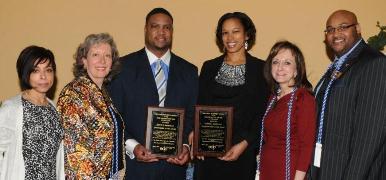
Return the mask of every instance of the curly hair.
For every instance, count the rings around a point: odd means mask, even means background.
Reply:
[[[107,33],[101,33],[97,34],[91,34],[89,35],[85,38],[84,42],[79,45],[75,54],[74,55],[75,62],[73,65],[73,73],[76,78],[87,74],[87,70],[84,67],[83,58],[87,58],[87,55],[91,47],[97,44],[104,43],[109,44],[111,48],[112,60],[112,66],[110,71],[108,75],[105,77],[104,82],[106,83],[111,81],[114,75],[115,75],[119,72],[120,66],[119,59],[119,55],[116,44],[115,43],[112,37],[112,36]]]

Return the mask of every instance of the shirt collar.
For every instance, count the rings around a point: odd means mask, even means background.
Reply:
[[[340,70],[341,67],[345,62],[347,58],[352,52],[360,43],[362,40],[362,38],[360,39],[355,43],[353,47],[349,49],[349,51],[344,54],[343,55],[339,57],[335,56],[335,59],[333,63],[331,64],[334,64],[335,69]]]
[[[145,46],[145,49],[150,65],[157,61],[159,59],[161,59],[163,63],[167,65],[168,66],[169,66],[171,57],[171,53],[169,48],[166,53],[160,58],[159,58],[147,48]]]
[[[335,59],[343,59],[347,57],[359,44],[363,39],[361,37],[354,45],[353,47],[349,49],[350,50],[346,52],[346,53],[339,57],[337,56],[335,56]]]

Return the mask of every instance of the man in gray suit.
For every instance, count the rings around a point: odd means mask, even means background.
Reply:
[[[325,180],[342,179],[348,180],[363,179],[386,179],[386,59],[385,55],[367,45],[361,36],[361,28],[354,13],[344,10],[337,10],[327,19],[325,34],[327,48],[332,51],[335,59],[317,85],[315,90],[317,102],[318,119],[317,130],[317,137],[314,157],[314,161],[312,165],[311,172],[313,179],[321,179]]]

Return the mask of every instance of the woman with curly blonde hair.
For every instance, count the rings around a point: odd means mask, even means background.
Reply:
[[[105,87],[117,69],[119,61],[119,57],[117,48],[111,36],[105,33],[88,35],[84,42],[80,44],[75,55],[74,71],[75,79],[64,87],[59,97],[58,104],[58,110],[61,116],[64,132],[65,168],[66,179],[119,179],[123,178],[124,169],[123,138],[123,122],[118,112],[114,106]]]

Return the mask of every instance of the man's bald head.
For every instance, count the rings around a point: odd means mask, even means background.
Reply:
[[[352,12],[345,10],[337,10],[330,15],[326,23],[326,41],[328,46],[333,50],[335,55],[339,57],[345,53],[349,50],[354,46],[356,42],[361,39],[360,28],[357,19],[356,15]]]
[[[326,24],[327,27],[329,23],[332,19],[341,18],[343,17],[348,20],[353,24],[358,24],[357,18],[355,14],[353,12],[345,10],[338,10],[334,12],[329,16],[329,17]]]

